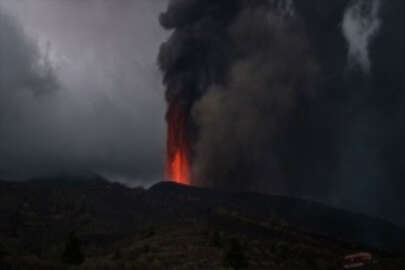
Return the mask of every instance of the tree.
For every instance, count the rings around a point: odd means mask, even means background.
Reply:
[[[10,216],[10,222],[11,236],[17,238],[19,235],[20,230],[21,230],[24,225],[21,207],[18,207],[14,213]]]
[[[234,238],[233,240],[232,238],[231,244],[228,251],[226,252],[225,257],[225,263],[230,266],[234,269],[244,269],[248,267],[248,262],[242,246],[238,239]]]
[[[220,233],[218,231],[214,231],[214,232],[211,237],[210,241],[210,245],[213,247],[218,247],[216,248],[222,247],[222,241]]]
[[[81,243],[74,232],[71,232],[68,237],[62,257],[64,263],[72,265],[79,265],[83,263],[84,261],[84,256],[81,249]]]

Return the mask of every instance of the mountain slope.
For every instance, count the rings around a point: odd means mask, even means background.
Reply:
[[[55,179],[34,181],[23,183],[0,182],[0,264],[17,267],[13,269],[65,269],[60,259],[69,233],[75,231],[83,246],[86,262],[82,265],[82,269],[99,269],[109,264],[114,269],[220,269],[232,263],[232,250],[235,240],[242,254],[251,269],[341,269],[342,257],[353,252],[371,251],[380,262],[375,269],[400,269],[403,264],[398,252],[388,250],[401,248],[401,240],[404,239],[404,231],[382,220],[331,208],[317,203],[287,197],[262,195],[253,193],[229,193],[216,190],[196,188],[167,182],[160,183],[147,190],[141,188],[133,189],[110,183],[98,177],[90,178],[80,181],[69,179]],[[119,268],[123,265],[129,265],[135,268]]]

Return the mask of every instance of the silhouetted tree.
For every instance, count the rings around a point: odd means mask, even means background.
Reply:
[[[19,236],[19,232],[23,226],[24,225],[23,220],[21,207],[18,207],[14,213],[10,216],[10,227],[11,231],[10,232],[12,237],[17,237]]]
[[[71,232],[68,237],[62,257],[64,263],[72,265],[79,265],[83,263],[84,261],[84,256],[81,249],[81,243],[74,232]]]
[[[113,258],[112,259],[117,261],[122,259],[121,251],[118,247],[118,249],[116,249],[113,255]]]
[[[214,247],[222,247],[222,241],[220,233],[218,231],[214,231],[214,232],[211,237],[210,242],[211,246]]]
[[[0,243],[0,259],[7,255],[8,255],[4,246]]]
[[[231,240],[231,244],[228,251],[226,252],[225,257],[225,264],[230,266],[234,269],[244,269],[248,267],[248,262],[242,246],[239,240],[235,238]]]

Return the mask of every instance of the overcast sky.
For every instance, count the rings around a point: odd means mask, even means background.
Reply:
[[[44,83],[33,89],[27,89],[10,82],[0,85],[2,116],[0,120],[0,173],[2,178],[23,178],[60,170],[92,171],[102,173],[117,180],[130,181],[134,183],[146,182],[150,183],[161,179],[164,152],[165,130],[164,119],[165,105],[160,73],[156,64],[156,59],[160,45],[168,35],[159,25],[158,16],[166,7],[166,0],[0,0],[0,53],[9,65],[0,67],[0,77],[11,78],[18,73],[20,82],[23,66],[48,66],[44,69],[52,74],[44,79],[44,71],[34,73],[26,72],[34,81],[53,80],[51,84]],[[15,49],[22,43],[26,46],[24,50]],[[31,59],[26,62],[15,59]]]

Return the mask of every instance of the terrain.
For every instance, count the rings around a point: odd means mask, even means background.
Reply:
[[[66,176],[19,183],[1,181],[0,187],[0,269],[245,269],[343,269],[343,256],[358,252],[369,252],[373,254],[375,263],[369,269],[405,269],[405,256],[403,252],[402,243],[405,238],[405,231],[383,220],[332,208],[318,203],[292,198],[251,193],[235,193],[185,186],[167,182],[158,183],[150,188],[131,188],[108,182],[99,176],[73,177]]]

